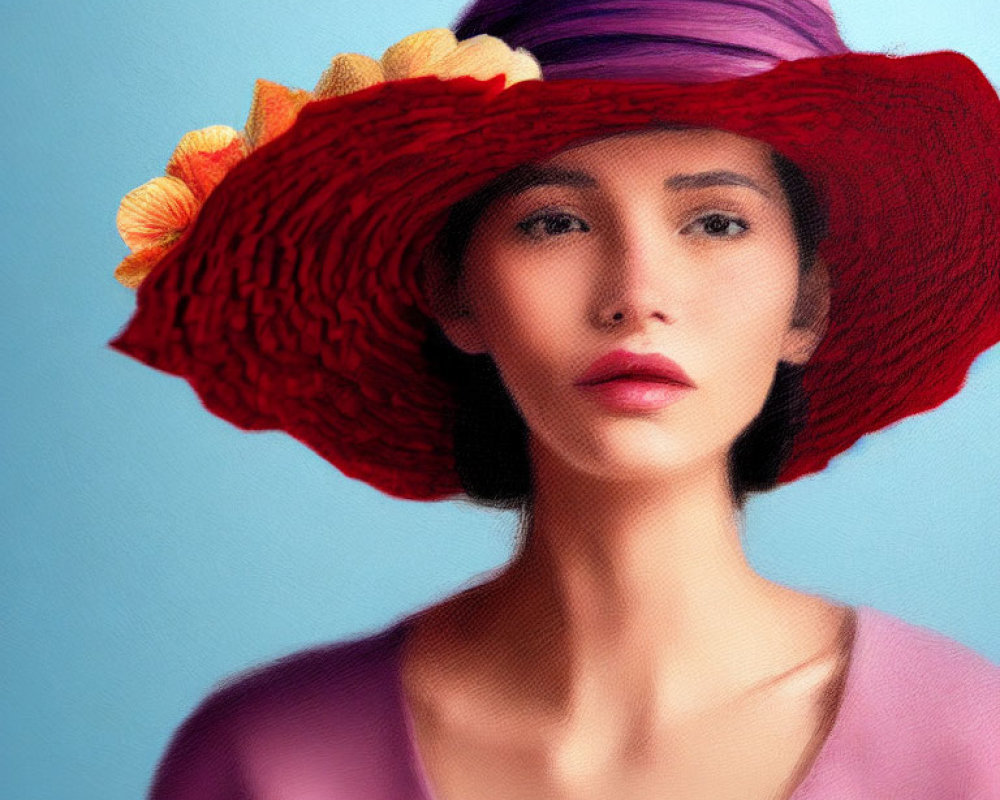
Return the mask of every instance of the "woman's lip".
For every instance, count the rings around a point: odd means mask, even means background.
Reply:
[[[667,357],[657,353],[636,353],[621,349],[610,352],[597,359],[577,381],[577,385],[593,385],[616,379],[624,379],[641,382],[666,381],[693,388],[693,383],[680,366]]]
[[[675,380],[655,374],[631,373],[627,374],[621,374],[599,380],[587,382],[581,385],[594,385],[616,381],[627,381],[649,383],[668,383],[685,386],[687,385]]]
[[[667,406],[682,398],[686,393],[694,389],[690,386],[665,380],[622,377],[594,383],[580,384],[579,388],[609,410],[624,412],[654,411]]]

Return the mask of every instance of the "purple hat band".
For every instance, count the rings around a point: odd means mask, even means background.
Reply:
[[[745,76],[769,70],[782,61],[844,53],[849,51],[839,35],[830,4],[825,0],[477,0],[464,11],[453,27],[459,40],[484,33],[500,38],[509,46],[526,48],[539,60],[545,78],[588,78],[704,82]]]

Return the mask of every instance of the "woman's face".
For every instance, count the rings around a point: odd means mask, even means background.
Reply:
[[[485,209],[471,232],[459,286],[460,301],[468,313],[441,320],[448,337],[465,352],[491,354],[533,437],[547,450],[582,472],[621,479],[676,475],[695,469],[723,467],[733,441],[761,410],[780,360],[804,364],[822,332],[817,322],[810,327],[792,326],[799,285],[799,255],[790,211],[766,145],[717,130],[659,130],[610,137],[570,149],[541,164],[529,179]],[[617,381],[599,392],[577,384],[596,359],[615,350],[664,355],[680,366],[693,385],[686,390],[664,390],[664,385]]]

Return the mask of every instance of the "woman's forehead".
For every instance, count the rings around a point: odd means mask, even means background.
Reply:
[[[599,192],[606,187],[628,185],[635,181],[652,180],[667,189],[676,191],[720,187],[739,187],[754,190],[765,198],[774,199],[781,191],[770,146],[762,142],[715,129],[656,129],[608,136],[568,148],[547,159],[522,165],[503,176],[488,190],[491,200],[508,200],[539,187],[554,187],[580,191]]]
[[[764,142],[717,129],[701,128],[657,127],[607,136],[571,146],[538,163],[543,165],[560,167],[587,166],[597,169],[604,165],[615,168],[640,161],[644,164],[659,162],[671,165],[679,165],[686,161],[700,162],[725,161],[763,170],[771,171],[773,149]]]

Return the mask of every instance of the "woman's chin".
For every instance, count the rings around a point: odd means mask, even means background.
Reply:
[[[668,431],[650,431],[648,427],[634,426],[632,430],[617,425],[615,430],[591,431],[590,436],[581,436],[581,429],[576,429],[571,440],[545,448],[568,468],[592,478],[619,484],[667,484],[682,481],[702,481],[710,478],[716,472],[726,473],[728,441],[706,441],[704,437],[691,437]]]

